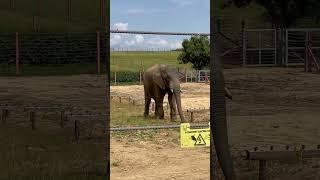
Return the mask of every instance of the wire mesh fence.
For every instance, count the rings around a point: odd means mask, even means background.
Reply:
[[[0,33],[0,54],[1,52],[0,61],[0,73],[4,75],[20,74],[23,75],[36,75],[75,74],[99,74],[105,72],[106,59],[104,59],[106,52],[105,48],[106,34],[99,32],[95,32],[91,33]]]

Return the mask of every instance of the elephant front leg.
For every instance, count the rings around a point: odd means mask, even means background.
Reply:
[[[149,108],[151,100],[151,98],[149,97],[145,97],[145,107],[144,116],[146,119],[149,115]]]
[[[164,114],[163,105],[163,101],[159,101],[161,102],[156,102],[155,112],[156,118],[163,119],[164,119]]]
[[[177,112],[175,99],[173,94],[171,93],[169,94],[168,95],[168,100],[170,108],[170,120],[173,121],[176,119],[176,112]]]

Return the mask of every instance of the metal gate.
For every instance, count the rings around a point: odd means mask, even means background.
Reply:
[[[312,45],[312,50],[317,58],[318,57],[320,56],[320,29],[286,29],[286,49],[285,62],[286,66],[293,66],[304,65],[306,54],[306,45],[308,42],[308,34],[309,34]]]
[[[243,33],[243,66],[276,66],[276,58],[277,52],[276,54],[277,46],[276,40],[277,38],[277,33],[276,29],[244,29]]]

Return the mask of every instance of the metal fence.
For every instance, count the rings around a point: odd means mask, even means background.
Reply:
[[[0,74],[9,74],[13,73],[18,75],[23,74],[32,66],[42,66],[42,68],[51,66],[52,71],[67,65],[71,67],[73,65],[80,64],[92,64],[91,71],[87,66],[84,73],[88,73],[88,72],[100,74],[102,69],[103,59],[106,53],[105,48],[105,34],[98,31],[91,33],[0,33]],[[31,72],[36,74],[39,72]]]
[[[277,33],[275,29],[245,29],[243,33],[244,33],[243,38],[243,65],[246,66],[275,66],[276,64],[276,56],[277,44],[276,39]]]
[[[312,46],[311,48],[317,58],[320,54],[320,28],[317,29],[286,29],[286,51],[285,62],[286,66],[289,66],[304,65],[306,57],[306,46],[309,40],[308,39],[308,34],[310,34],[310,39],[312,42]]]

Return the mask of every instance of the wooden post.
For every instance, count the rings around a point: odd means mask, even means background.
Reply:
[[[260,160],[259,163],[259,180],[266,180],[267,173],[266,170],[266,160]]]
[[[60,125],[61,128],[65,127],[64,126],[64,120],[65,112],[63,111],[61,111]]]
[[[75,141],[78,142],[79,140],[80,132],[79,131],[78,122],[79,121],[75,120],[74,129],[74,133]]]
[[[185,67],[185,81],[187,84],[187,69]]]
[[[15,6],[15,0],[10,0],[10,8],[11,10],[15,10],[16,9]]]
[[[190,121],[193,122],[194,121],[193,112],[192,110],[190,113],[191,114],[191,118]]]
[[[65,7],[66,13],[66,20],[68,24],[69,24],[71,17],[71,0],[66,0],[66,9]]]
[[[31,125],[32,130],[35,130],[35,112],[33,111],[28,112],[30,113],[30,117],[29,115],[30,119]]]
[[[100,32],[98,31],[96,32],[97,36],[97,74],[100,75],[100,68],[101,70],[100,65],[101,60],[100,57],[101,57],[100,52]]]
[[[121,97],[119,97],[119,103],[121,103]]]
[[[142,73],[140,69],[139,76],[139,83],[141,86],[142,82]]]
[[[19,60],[20,54],[19,56],[20,51],[19,46],[19,35],[17,31],[16,34],[16,75],[20,75],[20,64]]]
[[[5,125],[7,120],[8,114],[8,109],[2,109],[2,114],[1,118],[2,120],[2,124]]]
[[[116,86],[117,82],[117,74],[118,73],[114,72],[115,73],[114,77],[115,77],[114,81]]]

